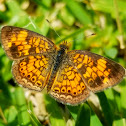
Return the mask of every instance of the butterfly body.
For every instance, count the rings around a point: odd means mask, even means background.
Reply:
[[[64,57],[66,57],[66,46],[63,44],[65,43],[61,44],[61,45],[59,49],[59,50],[56,51],[56,55],[54,59],[53,57],[54,63],[54,65],[52,67],[52,72],[50,74],[50,78],[47,85],[48,85],[47,88],[48,93],[49,92],[51,88],[53,83],[54,83],[54,80],[58,71],[59,68],[63,62]]]
[[[58,101],[64,104],[76,105],[86,100],[89,96],[91,92],[97,92],[113,86],[117,84],[122,80],[125,75],[125,70],[122,66],[115,62],[109,59],[99,55],[86,51],[80,50],[76,50],[68,51],[68,46],[65,40],[59,47],[58,49],[53,42],[47,38],[39,34],[29,30],[17,27],[9,26],[4,26],[1,31],[1,38],[3,47],[7,55],[10,59],[14,61],[12,68],[12,72],[15,79],[17,83],[18,83],[24,87],[38,91],[42,91],[47,85],[47,92]]]

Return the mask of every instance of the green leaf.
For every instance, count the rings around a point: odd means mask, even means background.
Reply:
[[[31,122],[30,117],[28,112],[25,98],[23,90],[23,88],[18,87],[17,89],[16,87],[15,93],[16,105],[18,112],[18,121],[19,125],[25,125],[29,124],[29,126],[31,126]]]
[[[125,126],[125,122],[126,120],[124,119],[118,119],[113,121],[113,126]]]
[[[125,79],[120,83],[122,84],[120,88],[121,90],[121,106],[122,110],[121,110],[124,115],[125,119],[126,117],[126,79]]]
[[[117,56],[118,52],[117,48],[111,47],[113,48],[104,48],[104,49],[106,56],[107,56],[113,59]]]
[[[49,113],[50,113],[49,119],[52,126],[66,126],[65,120],[63,118],[62,112],[56,101],[53,99],[48,95],[44,95],[45,99],[46,108],[48,112]]]
[[[100,120],[97,116],[92,110],[91,113],[91,117],[90,122],[90,126],[94,126],[95,123],[95,126],[103,126],[101,122],[100,121]]]
[[[79,110],[78,113],[76,124],[76,126],[84,126],[82,125],[86,126],[90,126],[90,109],[88,105],[84,103],[84,104],[81,105]]]
[[[16,119],[18,112],[15,107],[16,106],[10,106],[9,108],[5,110],[4,114],[6,119],[7,119],[7,121],[9,124],[15,122],[13,121],[17,122],[17,117]]]
[[[83,32],[86,28],[84,27],[85,28],[81,28],[77,30],[71,34],[62,39],[55,43],[58,44],[63,41],[66,40],[71,37],[74,37]]]
[[[103,113],[104,113],[105,121],[104,123],[109,126],[111,126],[113,121],[113,115],[110,107],[106,96],[104,92],[99,92],[101,93],[97,93],[100,103]]]
[[[42,126],[42,125],[38,119],[37,118],[35,114],[30,110],[28,111],[29,113],[31,118],[34,125],[35,126]]]
[[[73,15],[71,14],[67,8],[62,8],[61,13],[60,11],[61,14],[59,16],[63,22],[70,26],[72,26],[75,21],[75,19]]]
[[[69,110],[69,111],[71,114],[74,120],[77,120],[77,115],[80,108],[80,105],[76,106],[73,106],[67,105],[67,107]]]
[[[85,25],[90,24],[91,24],[92,20],[91,22],[91,19],[88,14],[85,10],[81,5],[82,4],[78,4],[80,3],[73,1],[75,0],[63,0],[65,1],[67,6],[73,14],[82,24],[87,24]]]

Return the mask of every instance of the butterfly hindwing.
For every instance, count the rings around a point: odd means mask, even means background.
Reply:
[[[50,95],[60,102],[65,103],[63,104],[68,104],[75,105],[80,103],[86,100],[88,97],[90,93],[90,92],[85,84],[82,79],[81,76],[75,68],[67,62],[63,63],[59,69],[59,71],[57,73],[55,80],[49,93],[50,93]]]

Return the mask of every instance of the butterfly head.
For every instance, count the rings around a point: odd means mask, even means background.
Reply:
[[[60,49],[64,50],[68,50],[69,48],[67,41],[64,41],[59,45]]]

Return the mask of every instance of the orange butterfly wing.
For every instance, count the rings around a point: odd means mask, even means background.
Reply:
[[[125,75],[125,70],[122,66],[115,62],[109,59],[99,55],[86,51],[74,50],[75,51],[71,51],[68,53],[69,57],[69,61],[72,62],[73,66],[75,66],[78,71],[83,79],[85,83],[90,90],[94,92],[100,91],[109,87],[111,87],[117,84],[122,80]]]
[[[32,31],[27,30],[22,28],[10,26],[4,26],[1,31],[1,38],[3,47],[5,51],[9,58],[13,60],[20,59],[24,58],[30,55],[42,54],[45,53],[49,55],[55,53],[56,49],[56,47],[54,43],[47,38],[39,34]]]
[[[81,76],[75,68],[67,62],[66,62],[64,63],[63,63],[59,69],[59,71],[58,71],[54,82],[49,93],[50,95],[60,102],[61,102],[65,104],[69,104],[74,105],[78,104],[86,100],[88,97],[90,93],[90,92],[87,87],[83,81]]]

